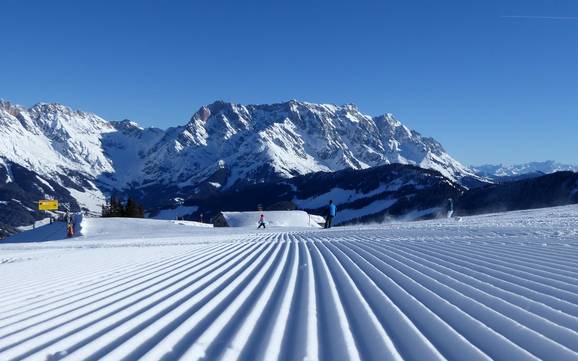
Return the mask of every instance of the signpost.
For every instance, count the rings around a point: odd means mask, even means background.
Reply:
[[[58,210],[59,205],[58,200],[40,200],[38,203],[38,209],[42,211],[57,210]]]
[[[67,237],[72,237],[74,234],[74,219],[70,212],[70,203],[61,203],[57,200],[39,200],[38,203],[38,210],[43,211],[58,211],[60,207],[66,210],[66,214],[65,219],[67,226]],[[50,214],[50,223],[53,223],[53,218]]]

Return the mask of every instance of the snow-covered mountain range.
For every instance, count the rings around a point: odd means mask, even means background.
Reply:
[[[578,172],[578,166],[574,165],[563,164],[550,160],[551,161],[535,162],[513,165],[501,165],[503,164],[493,165],[490,164],[478,166],[472,166],[471,169],[478,174],[485,177],[508,177],[521,176],[527,174],[549,174],[561,171],[569,171]]]
[[[474,173],[450,156],[438,142],[409,129],[389,114],[373,117],[363,114],[353,105],[340,106],[293,101],[268,105],[241,105],[217,101],[198,110],[186,125],[165,130],[153,128],[142,129],[132,121],[110,122],[94,114],[74,110],[63,105],[40,103],[28,109],[2,100],[0,104],[0,166],[8,176],[10,163],[19,165],[45,179],[50,179],[66,188],[83,208],[97,210],[105,194],[113,191],[139,193],[154,192],[166,198],[180,198],[192,192],[216,191],[321,171],[334,171],[348,168],[361,169],[392,163],[410,164],[438,171],[455,182],[468,177],[475,177]]]

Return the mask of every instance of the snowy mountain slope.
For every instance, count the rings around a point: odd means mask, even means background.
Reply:
[[[38,206],[36,202],[40,199],[59,199],[61,202],[70,204],[71,210],[76,211],[81,210],[71,191],[73,188],[67,189],[59,184],[56,180],[42,176],[8,160],[0,158],[0,239],[4,233],[12,233],[16,231],[15,227],[29,225],[48,216],[45,212],[41,212],[37,210]],[[78,195],[82,195],[79,191]]]
[[[24,109],[3,101],[0,105],[0,157],[26,169],[40,177],[51,180],[75,194],[75,199],[85,207],[94,210],[91,199],[103,199],[102,192],[94,182],[99,175],[105,172],[113,172],[113,165],[102,150],[100,141],[101,135],[115,130],[108,122],[94,115],[74,110],[63,106],[54,104],[39,104],[29,109]]]
[[[569,171],[578,172],[578,166],[559,163],[554,161],[545,161],[543,162],[533,162],[524,164],[512,165],[492,165],[472,166],[471,169],[477,174],[481,176],[494,178],[497,177],[507,177],[518,176],[528,174],[549,174],[561,171]]]
[[[146,164],[150,150],[165,136],[165,131],[155,128],[140,128],[137,123],[128,120],[124,120],[120,122],[110,122],[116,131],[103,134],[101,140],[101,146],[106,156],[110,161],[114,168],[114,172],[108,172],[98,179],[100,182],[106,184],[110,187],[120,189],[132,186],[141,186],[142,180],[138,178],[144,174],[143,168]]]
[[[504,211],[549,207],[578,203],[578,195],[575,188],[578,183],[578,173],[568,171],[544,175],[521,180],[495,184],[480,188],[468,190],[458,201],[456,205],[456,214],[477,214]]]
[[[577,206],[464,218],[462,223],[448,220],[390,224],[370,227],[338,227],[329,231],[300,229],[280,230],[207,229],[179,226],[161,221],[143,220],[86,219],[87,237],[50,242],[0,244],[0,289],[0,359],[5,360],[95,360],[99,359],[118,360],[342,360],[578,360],[578,234],[574,225],[578,222]]]
[[[0,147],[2,156],[35,172],[42,175],[58,175],[76,172],[93,175],[97,175],[104,172],[112,172],[114,168],[109,160],[103,153],[100,141],[101,134],[114,131],[112,125],[95,115],[73,110],[65,106],[54,104],[39,104],[29,109],[25,109],[3,102],[0,106]]]
[[[328,202],[332,199],[339,209],[334,224],[357,222],[377,222],[386,219],[405,219],[410,220],[434,218],[441,214],[445,214],[449,198],[457,199],[466,190],[462,186],[449,180],[436,171],[423,169],[419,167],[399,164],[393,164],[359,170],[349,169],[333,172],[320,172],[269,183],[251,185],[238,190],[234,189],[210,196],[192,196],[183,203],[195,210],[184,217],[193,220],[200,220],[201,214],[207,220],[215,216],[221,211],[251,211],[261,207],[266,211],[294,209],[302,209],[311,214],[324,215]]]
[[[0,104],[0,157],[23,167],[43,178],[50,179],[67,189],[83,208],[93,211],[98,211],[105,198],[104,194],[114,189],[122,189],[130,187],[134,182],[141,179],[146,153],[166,133],[158,129],[142,129],[130,121],[108,122],[93,114],[73,110],[58,104],[38,104],[28,110],[2,100]]]
[[[562,172],[468,189],[447,179],[434,171],[406,165],[393,164],[361,170],[348,169],[331,173],[319,172],[271,183],[258,184],[209,196],[192,196],[183,202],[193,210],[180,214],[188,219],[197,220],[202,216],[206,221],[222,210],[244,211],[257,209],[260,205],[265,210],[303,209],[312,214],[323,215],[330,199],[337,205],[338,212],[334,223],[341,224],[380,222],[387,219],[408,220],[429,219],[447,215],[449,197],[453,199],[455,214],[459,216],[558,206],[578,203],[578,173]]]

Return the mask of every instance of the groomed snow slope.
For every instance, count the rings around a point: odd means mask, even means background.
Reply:
[[[260,212],[256,211],[242,212],[221,212],[230,227],[257,227],[260,215],[263,214],[266,225],[272,227],[308,227],[319,228],[319,226],[316,222],[317,218],[315,216],[311,217],[307,212],[295,210],[293,211],[264,211]]]
[[[263,230],[194,228],[159,222],[155,231],[136,222],[132,228],[115,220],[85,220],[86,236],[74,239],[39,243],[0,243],[0,360],[177,360],[216,359],[237,360],[443,360],[578,360],[578,207],[574,206],[450,220],[338,228],[330,230],[292,229]],[[120,230],[103,235],[99,228]]]

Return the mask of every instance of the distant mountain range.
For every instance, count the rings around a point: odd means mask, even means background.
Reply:
[[[542,162],[536,162],[514,165],[491,165],[471,166],[470,168],[477,174],[483,177],[489,178],[493,180],[515,180],[549,174],[561,171],[569,171],[578,172],[578,166],[559,163],[554,161],[546,161]]]

